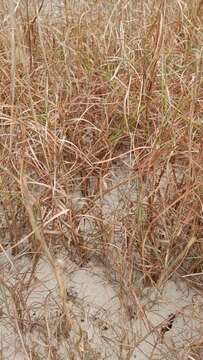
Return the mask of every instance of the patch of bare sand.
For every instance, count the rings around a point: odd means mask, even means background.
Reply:
[[[202,299],[198,293],[188,288],[183,281],[168,281],[163,289],[159,292],[149,287],[140,301],[143,312],[139,308],[135,309],[135,319],[128,319],[120,301],[118,284],[112,284],[106,278],[104,269],[91,263],[86,268],[79,268],[68,259],[64,259],[64,277],[69,301],[71,305],[71,310],[74,315],[74,320],[80,329],[80,352],[84,354],[84,359],[135,359],[139,360],[152,359],[171,359],[179,354],[178,359],[188,359],[189,344],[199,338],[202,333],[203,314],[202,309]],[[68,338],[57,336],[59,321],[60,302],[58,297],[57,284],[50,267],[43,258],[38,265],[33,283],[26,300],[26,307],[29,311],[32,326],[27,329],[27,334],[22,335],[17,323],[8,321],[12,314],[13,308],[8,294],[5,302],[6,290],[1,285],[1,301],[2,319],[0,327],[2,359],[9,359],[18,360],[31,359],[28,349],[35,349],[44,360],[48,355],[48,343],[51,343],[56,352],[59,359],[68,359],[70,348],[68,344]],[[50,338],[47,342],[48,333]]]

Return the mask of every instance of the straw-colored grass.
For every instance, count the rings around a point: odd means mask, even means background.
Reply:
[[[74,323],[72,311],[66,294],[62,270],[55,259],[56,254],[64,249],[72,261],[82,266],[90,261],[102,262],[110,279],[112,274],[120,286],[120,295],[124,306],[128,297],[139,307],[139,299],[135,299],[134,289],[136,274],[139,273],[140,296],[146,286],[160,287],[169,279],[173,277],[185,279],[189,286],[201,289],[203,264],[203,221],[202,217],[203,181],[203,82],[202,78],[203,64],[203,2],[199,0],[142,0],[134,1],[98,0],[62,1],[57,6],[57,1],[0,0],[0,80],[0,179],[1,249],[6,237],[12,249],[13,260],[28,256],[31,265],[29,276],[25,282],[21,276],[15,286],[1,274],[2,289],[11,297],[6,305],[15,304],[14,314],[16,327],[27,359],[42,359],[34,351],[30,353],[25,339],[25,335],[29,320],[25,292],[29,292],[39,259],[44,256],[50,264],[57,282],[63,315],[63,328],[76,334],[80,331]],[[114,191],[120,191],[123,211],[115,209],[108,222],[103,212],[103,200]],[[125,177],[112,182],[109,175],[113,167],[125,171]],[[201,339],[190,346],[197,355],[202,343]],[[87,235],[81,225],[82,219],[90,224]],[[79,339],[72,344],[75,351],[83,358],[79,349]],[[80,202],[75,202],[71,195],[76,191],[80,193]],[[133,185],[130,194],[122,191],[131,181]],[[58,355],[53,353],[49,359],[59,359]]]

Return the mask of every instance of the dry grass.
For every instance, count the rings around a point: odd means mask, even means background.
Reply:
[[[14,259],[28,256],[31,264],[29,276],[21,274],[15,285],[1,275],[2,289],[11,295],[8,306],[14,306],[12,315],[27,359],[42,359],[43,357],[27,348],[25,335],[30,323],[25,293],[29,291],[39,259],[42,255],[49,261],[58,284],[64,332],[76,331],[64,284],[63,275],[55,260],[56,251],[66,250],[71,260],[82,266],[91,260],[104,263],[108,275],[113,274],[120,287],[120,294],[124,305],[128,297],[139,307],[139,301],[135,295],[135,273],[140,273],[140,291],[150,284],[159,287],[171,277],[182,277],[191,287],[201,288],[203,264],[203,221],[202,217],[203,173],[203,99],[202,64],[203,0],[164,0],[114,1],[96,0],[78,1],[64,0],[57,11],[53,0],[25,1],[0,0],[1,29],[0,34],[0,71],[1,75],[0,104],[0,127],[1,244],[7,238],[11,246]],[[108,222],[103,212],[102,204],[107,195],[126,187],[130,182],[137,185],[130,190],[132,194],[120,192],[123,212],[116,208]],[[113,182],[110,178],[111,167],[124,169],[126,175],[118,181]],[[193,345],[194,359],[198,359],[198,347],[202,347],[202,338]],[[81,221],[92,222],[87,236],[81,226]],[[49,359],[60,359],[59,355],[51,349]],[[73,346],[82,360],[78,339]],[[79,191],[80,201],[76,203],[71,194]]]

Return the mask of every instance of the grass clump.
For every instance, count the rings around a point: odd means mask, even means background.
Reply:
[[[133,297],[136,274],[140,275],[140,291],[147,286],[161,287],[170,277],[183,279],[192,287],[201,288],[203,263],[202,256],[202,195],[203,191],[202,146],[203,127],[202,114],[202,32],[203,1],[105,1],[31,1],[8,1],[0,0],[1,29],[0,36],[1,87],[0,92],[0,127],[1,241],[3,249],[5,238],[11,248],[14,267],[15,260],[27,256],[31,263],[27,280],[18,279],[19,284],[29,291],[40,257],[44,256],[49,263],[58,284],[61,309],[68,329],[75,329],[72,311],[67,298],[62,272],[56,261],[56,253],[64,249],[71,260],[81,266],[91,261],[103,263],[108,274],[113,274],[121,289],[120,293]],[[29,355],[23,326],[30,321],[28,315],[19,317],[16,310],[16,323],[23,348],[27,358],[38,359],[37,355]],[[2,276],[1,280],[16,306],[20,300],[16,300],[16,289]],[[54,351],[49,359],[61,358]],[[75,345],[77,353],[78,340]]]

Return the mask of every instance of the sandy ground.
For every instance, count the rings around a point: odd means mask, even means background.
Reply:
[[[57,284],[49,264],[42,258],[39,262],[30,289],[20,294],[22,310],[26,308],[27,323],[33,326],[27,326],[26,335],[22,335],[19,324],[15,319],[17,310],[13,305],[11,293],[2,284],[0,291],[0,307],[1,319],[0,326],[1,360],[11,359],[16,360],[32,359],[30,349],[39,354],[39,359],[50,359],[54,358],[62,360],[70,359],[70,339],[79,344],[79,349],[75,359],[128,359],[133,360],[160,359],[194,359],[190,355],[189,344],[200,338],[202,331],[203,313],[202,309],[203,301],[198,291],[190,289],[183,280],[177,279],[169,280],[162,289],[146,288],[144,292],[140,297],[139,288],[135,286],[133,294],[134,298],[129,307],[123,306],[120,289],[118,281],[109,275],[105,265],[100,264],[94,259],[81,266],[77,265],[71,261],[65,251],[56,255],[56,262],[59,262],[67,292],[77,334],[73,332],[71,336],[60,337],[61,320],[60,315],[60,300],[58,295]],[[122,230],[118,214],[124,214],[131,200],[136,201],[137,197],[137,181],[130,181],[105,195],[101,201],[104,221],[109,222],[113,220],[116,224],[115,241],[119,245],[119,234]],[[7,285],[16,289],[15,297],[21,290],[19,285],[30,272],[30,259],[26,256],[14,259],[8,249],[6,253],[1,252],[0,259],[1,275]],[[121,182],[126,178],[126,167],[117,166],[111,169],[109,176],[105,181],[105,188]],[[81,231],[86,234],[87,241],[95,227],[89,218],[87,222],[81,221]],[[81,206],[80,192],[77,190],[71,194],[71,204],[77,207]],[[53,352],[55,357],[50,357]],[[52,344],[50,349],[48,344]]]
[[[139,360],[152,359],[172,359],[174,353],[174,358],[183,359],[189,359],[187,352],[187,344],[199,337],[202,332],[202,325],[203,317],[201,296],[196,292],[191,290],[181,281],[168,281],[160,293],[151,288],[146,289],[146,293],[140,301],[140,306],[135,309],[137,319],[129,319],[123,310],[118,295],[118,284],[112,284],[106,280],[105,272],[103,268],[91,263],[85,268],[79,268],[68,260],[63,258],[64,267],[63,274],[68,294],[69,301],[74,317],[73,321],[80,325],[81,331],[80,351],[84,354],[84,359],[96,358],[101,359],[135,359]],[[26,307],[34,325],[27,332],[26,337],[21,337],[17,324],[7,322],[11,314],[7,313],[6,305],[11,302],[7,293],[7,302],[3,299],[6,295],[6,290],[1,287],[1,328],[0,326],[2,359],[24,360],[29,358],[27,347],[36,348],[42,359],[47,357],[47,345],[44,333],[48,332],[50,337],[49,341],[56,350],[59,359],[69,359],[69,348],[65,338],[57,340],[56,332],[59,307],[59,302],[56,282],[50,267],[43,258],[39,263],[31,290],[26,296]],[[28,265],[22,262],[18,261],[18,269],[24,272]],[[11,270],[9,277],[10,283],[15,281],[15,271]],[[12,312],[12,307],[10,303],[8,311]],[[168,331],[164,331],[168,325]],[[143,314],[141,308],[145,309]]]

